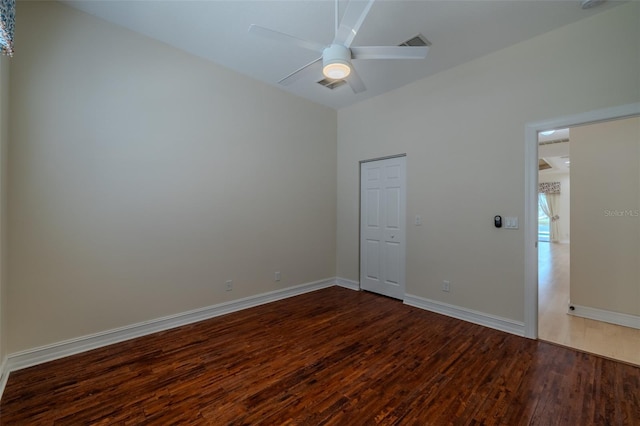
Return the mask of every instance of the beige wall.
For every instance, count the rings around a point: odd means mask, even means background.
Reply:
[[[571,207],[574,214],[571,226],[572,239],[571,254],[571,286],[570,291],[571,303],[578,305],[632,315],[640,315],[640,117],[571,128],[572,186]]]
[[[638,48],[640,37],[640,2],[631,2],[417,82],[395,91],[340,110],[338,114],[338,220],[337,267],[339,276],[358,280],[358,160],[406,152],[408,173],[408,224],[418,213],[423,219],[422,227],[409,226],[407,244],[407,293],[519,321],[524,318],[524,231],[493,228],[493,215],[518,216],[523,222],[524,190],[524,124],[607,107],[640,101],[640,52]],[[451,280],[451,293],[441,292],[442,280]]]
[[[540,173],[538,181],[541,182],[560,182],[561,186],[561,192],[558,201],[558,213],[559,218],[558,223],[559,243],[570,243],[570,196],[571,192],[570,179],[570,174],[566,173]]]
[[[334,275],[358,280],[358,160],[403,152],[408,154],[408,216],[423,215],[424,226],[407,230],[407,291],[412,294],[517,320],[523,320],[524,244],[522,231],[495,230],[492,225],[493,214],[516,215],[523,221],[524,123],[611,106],[640,101],[639,3],[632,2],[338,112],[321,107],[56,3],[18,2],[16,45],[20,52],[11,65],[11,143],[9,149],[9,275],[7,320],[11,325],[5,354]],[[440,292],[441,280],[451,280],[451,293]],[[223,291],[225,279],[234,279],[234,292]],[[273,271],[282,271],[283,282],[273,283]]]
[[[336,146],[336,112],[301,99],[57,3],[18,2],[15,49],[11,72],[12,137],[10,146],[9,259],[9,353],[231,300],[335,276]],[[224,292],[224,281],[234,279],[234,291]],[[274,282],[274,271],[282,272],[282,282]]]
[[[9,92],[10,88],[9,83],[9,59],[3,55],[0,58],[0,366],[8,354],[6,341],[8,332],[7,307],[7,245],[7,183],[8,169],[7,158],[9,138],[9,101],[10,97]]]

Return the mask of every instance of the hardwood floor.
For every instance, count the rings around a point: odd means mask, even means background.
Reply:
[[[334,287],[84,353],[11,373],[0,406],[0,423],[10,425],[199,424],[340,425],[383,424],[454,425],[640,425],[640,368],[539,341],[530,340],[404,305],[400,302],[373,294]]]
[[[570,281],[569,267],[570,244],[555,244],[539,242],[539,339],[555,343],[634,364],[640,366],[640,330],[583,318],[567,314],[568,304],[570,297]]]

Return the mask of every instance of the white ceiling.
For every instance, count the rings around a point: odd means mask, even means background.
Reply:
[[[538,139],[539,143],[555,141],[557,143],[545,144],[539,145],[538,150],[539,157],[545,160],[553,168],[538,171],[542,174],[559,173],[570,173],[570,128],[556,129],[551,135],[545,135],[539,134]]]
[[[63,2],[73,7],[163,42],[315,102],[338,109],[409,83],[602,11],[619,4],[610,1],[597,8],[582,10],[578,0],[538,0],[484,1],[378,0],[373,6],[354,41],[354,45],[396,45],[420,33],[433,43],[426,60],[379,60],[353,61],[365,84],[368,90],[357,95],[346,85],[332,91],[317,84],[318,79],[301,79],[286,87],[277,85],[277,81],[309,62],[320,57],[317,53],[259,38],[247,32],[249,24],[257,24],[302,38],[326,44],[332,42],[334,29],[334,0],[274,0],[144,1],[87,0]],[[340,0],[340,14],[345,10],[347,0]]]

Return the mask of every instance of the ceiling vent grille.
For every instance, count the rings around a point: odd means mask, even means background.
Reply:
[[[561,139],[546,141],[539,142],[539,146],[556,144],[561,143],[569,142],[569,139],[567,138],[563,139]]]
[[[418,34],[410,39],[398,45],[401,46],[431,46],[431,42],[428,41],[422,34]]]
[[[346,81],[342,79],[337,80],[329,79],[325,78],[317,82],[319,84],[331,90],[335,89],[347,83],[346,82]]]

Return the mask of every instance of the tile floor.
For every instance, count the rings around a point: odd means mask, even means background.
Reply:
[[[567,314],[569,298],[569,262],[570,244],[557,244],[545,242],[539,242],[539,339],[638,365],[640,365],[640,330],[587,319]]]

